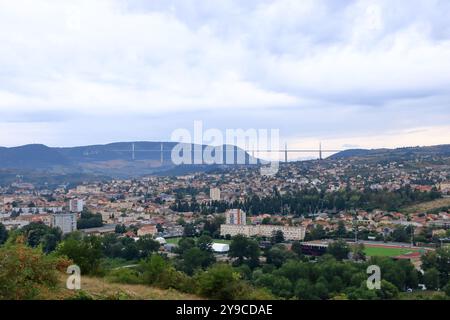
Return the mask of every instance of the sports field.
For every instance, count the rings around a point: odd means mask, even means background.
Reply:
[[[408,248],[403,248],[391,247],[393,248],[387,247],[367,247],[367,245],[364,251],[365,252],[367,256],[384,256],[389,257],[401,255],[416,251],[418,250],[416,250]]]

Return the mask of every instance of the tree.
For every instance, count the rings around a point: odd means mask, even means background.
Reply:
[[[307,280],[306,279],[302,279],[297,282],[295,289],[295,295],[301,300],[317,300],[318,298],[315,294],[313,285]]]
[[[338,260],[340,261],[348,258],[349,253],[350,249],[348,245],[345,241],[341,240],[339,240],[332,243],[330,243],[327,249],[327,253],[331,254],[333,256]]]
[[[82,238],[81,240],[76,238],[76,236],[72,236],[63,241],[57,248],[57,254],[61,256],[65,256],[69,258],[75,262],[80,268],[83,274],[95,274],[99,272],[100,266],[100,260],[103,254],[101,241],[98,237],[94,236],[90,236]]]
[[[439,274],[439,283],[443,285],[450,281],[450,248],[443,247],[438,249],[434,251],[428,252],[422,256],[422,268],[426,271],[429,269],[434,268],[438,270]]]
[[[357,244],[352,247],[352,256],[353,260],[358,261],[364,261],[366,260],[365,247],[363,243],[359,243],[361,244]]]
[[[194,237],[196,234],[196,230],[195,226],[191,223],[189,223],[184,226],[183,237]]]
[[[211,236],[216,237],[220,236],[220,225],[225,223],[225,217],[221,216],[216,216],[212,221],[208,220],[205,222],[204,227],[204,231],[208,231]]]
[[[286,277],[278,275],[273,274],[269,274],[265,273],[267,274],[263,274],[256,279],[255,283],[257,286],[264,287],[268,288],[274,295],[284,298],[289,299],[294,295],[293,290],[293,286],[291,282]]]
[[[294,241],[292,244],[291,248],[292,252],[294,252],[298,257],[302,257],[303,255],[302,251],[301,242],[297,241]]]
[[[47,253],[51,252],[55,250],[57,245],[61,241],[62,235],[61,229],[56,228],[52,228],[42,223],[35,223],[33,222],[19,230],[25,236],[27,244],[32,247],[36,247],[42,245],[44,252]]]
[[[274,266],[278,268],[282,266],[288,259],[290,259],[294,258],[294,253],[289,251],[282,245],[276,245],[267,251],[265,255],[267,259],[267,263],[273,264]]]
[[[203,251],[205,251],[212,252],[212,248],[213,240],[210,236],[206,235],[201,235],[197,240],[197,247]]]
[[[6,242],[6,241],[8,237],[8,232],[5,227],[1,222],[0,225],[0,245],[1,245]]]
[[[142,276],[144,283],[150,285],[158,287],[164,289],[172,288],[180,290],[187,292],[193,292],[192,284],[187,276],[183,273],[176,271],[172,264],[159,255],[157,254],[153,254],[147,259],[141,261],[138,268],[142,274]]]
[[[309,240],[318,240],[323,239],[326,237],[326,233],[322,225],[317,225],[317,226],[313,228],[309,234]]]
[[[126,226],[122,224],[121,225],[119,224],[117,225],[116,225],[115,229],[115,233],[119,234],[123,234],[126,233]]]
[[[285,240],[283,231],[279,230],[277,230],[273,232],[271,239],[271,243],[274,244],[283,243]]]
[[[426,270],[423,278],[424,283],[428,291],[429,290],[437,290],[439,287],[439,272],[436,268],[433,268]]]
[[[344,221],[340,220],[339,219],[338,226],[338,227],[336,231],[336,236],[339,238],[344,238],[347,232]]]
[[[56,260],[43,254],[41,250],[32,248],[19,243],[19,244],[8,245],[0,247],[0,300],[13,300],[34,299],[38,298],[41,290],[55,287],[58,282],[58,278],[56,270]]]
[[[380,290],[376,290],[376,293],[379,298],[383,300],[390,300],[398,298],[399,292],[398,288],[394,285],[386,280],[382,280],[381,282],[381,286]]]
[[[410,240],[410,236],[407,230],[404,226],[397,226],[394,230],[392,236],[393,240],[397,242],[409,242]]]
[[[255,241],[248,238],[242,235],[237,235],[231,239],[233,240],[230,245],[230,249],[228,254],[230,257],[237,258],[237,265],[242,265],[245,261],[251,268],[259,264],[260,249],[258,245]]]
[[[444,291],[449,298],[450,296],[450,282],[444,287]]]
[[[153,253],[158,251],[161,246],[161,244],[157,241],[153,240],[151,236],[149,235],[145,235],[147,236],[140,237],[136,242],[136,246],[139,251],[139,256],[142,258],[146,258],[152,254]]]
[[[103,226],[103,222],[102,215],[100,214],[94,214],[89,211],[90,210],[84,209],[80,216],[80,218],[77,222],[77,229],[86,229],[91,228],[102,227]]]
[[[204,269],[211,265],[215,260],[213,253],[209,251],[202,250],[197,247],[189,249],[183,253],[182,258],[182,269],[189,275],[193,275],[194,271],[200,268]]]
[[[212,267],[207,270],[196,275],[195,280],[198,286],[197,293],[202,296],[212,299],[229,300],[245,298],[245,294],[249,294],[249,290],[240,279],[240,275],[231,266],[223,264],[219,264]]]
[[[195,247],[196,244],[194,239],[190,238],[181,238],[178,243],[178,248],[177,246],[176,251],[178,254],[182,254],[186,251],[194,247]]]

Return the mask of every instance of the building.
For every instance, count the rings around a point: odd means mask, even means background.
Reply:
[[[60,213],[58,214],[52,214],[52,219],[51,223],[52,227],[56,227],[61,229],[62,233],[65,234],[73,232],[77,230],[77,217],[76,213]]]
[[[246,214],[243,210],[239,209],[230,209],[232,210],[228,210],[225,212],[226,222],[227,225],[246,225]]]
[[[137,230],[137,235],[140,237],[147,235],[149,235],[153,236],[157,234],[158,232],[158,231],[155,225],[146,225]]]
[[[89,235],[102,236],[106,234],[110,234],[115,233],[115,230],[116,224],[108,224],[101,227],[98,227],[85,229],[79,230],[83,233]]]
[[[305,236],[305,228],[303,227],[277,226],[279,225],[248,225],[226,224],[222,224],[220,230],[221,236],[225,236],[227,235],[234,236],[239,234],[244,235],[248,237],[256,236],[267,237],[272,237],[273,233],[277,231],[282,231],[285,239],[288,240],[303,240]]]
[[[212,250],[216,253],[225,253],[229,251],[230,249],[230,248],[229,244],[215,243],[213,243],[212,246]]]
[[[211,188],[210,191],[210,199],[213,201],[220,201],[221,199],[221,193],[219,188]]]
[[[75,212],[79,213],[83,211],[84,205],[84,201],[81,199],[71,199],[69,202],[69,208],[70,212]]]

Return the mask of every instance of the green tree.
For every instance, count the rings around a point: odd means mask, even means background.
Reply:
[[[423,279],[425,285],[428,290],[437,290],[439,287],[439,272],[436,268],[432,268],[427,270],[426,269]]]
[[[201,250],[201,249],[197,247],[192,247],[194,248],[189,249],[183,253],[182,258],[182,269],[189,275],[193,275],[194,271],[200,268],[204,269],[211,265],[215,260],[213,253],[210,251]]]
[[[211,252],[212,250],[213,239],[209,236],[207,235],[203,235],[198,238],[196,243],[197,247],[203,251],[206,251]]]
[[[151,236],[149,235],[145,235],[147,236],[140,237],[136,242],[136,246],[139,252],[139,256],[142,258],[146,258],[152,254],[153,253],[158,251],[161,246],[161,244],[157,241],[153,240]]]
[[[316,225],[311,231],[308,236],[309,240],[318,240],[323,239],[326,237],[326,233],[322,225]]]
[[[296,256],[293,252],[289,251],[282,245],[275,245],[265,253],[265,255],[267,259],[267,263],[273,264],[274,266],[278,268],[282,266],[288,259],[292,259]]]
[[[196,246],[195,240],[191,238],[181,238],[178,243],[178,248],[177,246],[176,251],[178,254],[182,254],[186,251]]]
[[[237,258],[237,265],[242,265],[240,264],[246,263],[253,267],[258,265],[259,263],[260,250],[258,245],[255,241],[248,238],[242,235],[237,235],[231,239],[233,240],[230,245],[230,249],[228,255],[233,258]]]
[[[397,287],[391,283],[385,280],[381,280],[381,286],[380,290],[376,290],[376,293],[379,298],[383,300],[388,300],[397,299],[399,294],[399,291]]]
[[[291,248],[292,252],[294,252],[298,257],[302,257],[303,255],[301,246],[301,242],[297,241],[294,241],[292,244]]]
[[[218,264],[203,272],[198,273],[195,277],[195,281],[198,287],[197,292],[199,295],[213,299],[226,300],[241,299],[245,299],[250,292],[250,291],[240,279],[240,274],[230,266],[225,264]]]
[[[338,227],[336,231],[336,236],[339,238],[343,238],[345,237],[347,232],[346,229],[344,221],[340,220],[339,219],[338,226]]]
[[[189,223],[184,226],[183,237],[194,237],[196,234],[196,230],[195,226],[191,223]]]
[[[56,228],[52,228],[42,223],[35,223],[33,222],[24,227],[19,230],[25,236],[27,244],[32,247],[36,247],[42,245],[44,252],[47,253],[51,252],[55,250],[57,245],[61,241],[62,235],[61,229]]]
[[[446,293],[447,297],[450,297],[450,281],[444,288],[444,292]]]
[[[348,245],[345,241],[341,240],[339,240],[332,243],[330,243],[327,249],[327,253],[331,254],[335,258],[340,261],[348,258],[349,253],[350,249]]]
[[[180,272],[176,271],[172,264],[159,255],[157,254],[153,254],[147,259],[141,261],[138,268],[142,275],[143,283],[165,289],[172,288],[187,292],[192,292],[195,290],[194,285],[186,275]]]
[[[0,225],[0,245],[1,245],[6,242],[6,241],[8,238],[8,232],[5,227],[1,222]]]
[[[119,234],[123,234],[126,233],[126,226],[122,224],[121,225],[119,224],[115,226],[115,233]]]
[[[272,235],[271,239],[271,243],[274,244],[283,243],[285,240],[284,236],[283,231],[279,230],[275,230]]]
[[[80,268],[83,274],[95,274],[99,272],[100,262],[103,254],[102,249],[102,245],[101,241],[98,237],[94,236],[89,236],[85,237],[80,240],[76,236],[72,236],[63,241],[58,247],[56,251],[58,255],[67,257],[74,261]]]
[[[352,254],[353,260],[358,261],[364,261],[366,260],[365,247],[363,243],[361,243],[353,246],[351,250],[352,252]]]
[[[295,287],[295,295],[301,300],[317,300],[319,299],[315,293],[314,291],[314,287],[308,280],[304,279],[300,279],[297,283]]]

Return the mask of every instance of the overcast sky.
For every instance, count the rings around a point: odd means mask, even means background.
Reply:
[[[292,146],[310,148],[322,141],[325,148],[374,147],[390,147],[450,143],[450,1],[424,0],[387,1],[305,0],[222,0],[206,1],[184,0],[110,1],[0,0],[0,146],[12,146],[30,143],[42,143],[52,146],[67,146],[137,140],[170,140],[171,132],[178,128],[192,129],[194,120],[202,120],[205,128],[279,128],[282,140]]]

